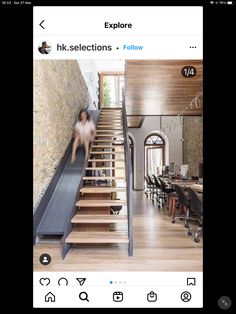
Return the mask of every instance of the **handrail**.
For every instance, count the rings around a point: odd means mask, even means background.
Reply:
[[[125,92],[123,87],[122,94],[122,112],[123,128],[124,140],[125,162],[126,182],[127,205],[128,221],[128,236],[129,240],[128,251],[129,256],[133,256],[133,224],[132,217],[133,217],[131,201],[132,178],[131,167],[131,157],[129,143],[128,133],[127,120],[125,102]]]

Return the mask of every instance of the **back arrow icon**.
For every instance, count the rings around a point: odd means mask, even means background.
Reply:
[[[39,25],[44,29],[45,29],[42,24],[43,24],[45,20],[43,20]]]

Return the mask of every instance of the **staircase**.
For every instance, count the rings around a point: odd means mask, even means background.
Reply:
[[[129,190],[127,184],[129,177],[127,163],[129,157],[127,154],[127,129],[126,118],[122,108],[117,107],[113,108],[102,108],[97,127],[97,134],[90,148],[90,155],[88,159],[83,178],[83,184],[80,188],[80,194],[76,206],[77,209],[70,222],[70,227],[64,239],[64,257],[68,249],[73,245],[90,244],[99,248],[98,244],[121,245],[128,244],[128,253],[132,256],[131,216],[129,202]],[[114,209],[121,209],[118,215]]]

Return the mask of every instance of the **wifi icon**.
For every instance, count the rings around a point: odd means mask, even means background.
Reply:
[[[80,286],[83,286],[84,282],[85,284],[86,278],[77,278],[75,279],[79,282]]]

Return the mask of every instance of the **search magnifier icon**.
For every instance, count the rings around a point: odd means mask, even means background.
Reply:
[[[88,303],[89,301],[87,292],[83,292],[85,291],[81,292],[80,292],[79,296],[80,300],[85,301],[85,299]]]

